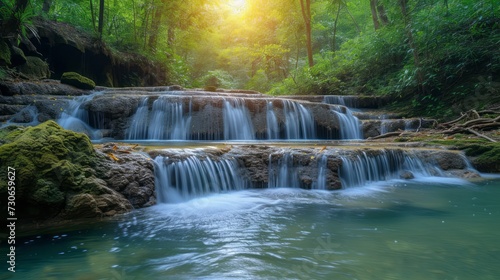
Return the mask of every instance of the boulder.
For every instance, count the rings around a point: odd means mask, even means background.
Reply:
[[[4,40],[0,40],[0,66],[6,66],[11,64],[11,52],[9,49],[8,45]]]
[[[51,73],[50,72],[48,64],[46,62],[39,58],[34,56],[27,56],[26,59],[26,63],[23,64],[16,67],[18,71],[26,76],[31,79],[38,80],[46,78],[49,78]]]
[[[24,53],[20,48],[13,46],[11,46],[11,67],[16,67],[24,64],[27,63],[28,59],[26,57]]]
[[[79,74],[75,72],[65,72],[61,77],[61,83],[64,84],[70,85],[80,89],[87,90],[91,90],[95,88],[95,82],[90,79]]]
[[[140,207],[154,204],[154,180],[152,164],[133,160],[136,155],[128,155],[133,162],[129,168],[123,168],[101,153],[95,151],[88,137],[82,134],[62,129],[59,125],[52,121],[48,121],[37,126],[24,128],[12,126],[0,129],[0,177],[8,178],[7,173],[9,169],[15,173],[16,216],[26,221],[39,221],[55,218],[66,219],[108,216],[129,211],[135,206]],[[103,173],[103,169],[111,171],[122,169],[122,173],[116,172],[117,176],[127,173],[132,177],[125,187],[117,186],[111,183],[111,177],[98,178]],[[3,179],[0,183],[0,199],[7,201],[9,184]],[[0,210],[7,214],[7,205],[2,203]],[[136,165],[144,164],[144,170],[140,170]],[[143,186],[147,190],[134,193]],[[119,191],[126,193],[130,201]]]

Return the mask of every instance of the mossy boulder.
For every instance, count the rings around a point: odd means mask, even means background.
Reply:
[[[73,204],[69,203],[75,195],[88,194],[98,200],[100,195],[111,195],[117,198],[118,204],[125,204],[123,196],[108,188],[105,182],[95,177],[94,167],[103,157],[96,153],[89,139],[86,135],[66,130],[53,121],[48,121],[35,127],[19,128],[8,127],[0,130],[0,178],[7,178],[8,167],[15,169],[15,187],[16,216],[28,220],[43,220],[56,217],[63,217],[68,213],[81,213],[79,209],[72,209]],[[0,200],[7,201],[8,195],[8,184],[6,180],[0,180]],[[133,207],[129,206],[121,206],[114,212],[122,212]],[[0,211],[7,213],[6,204],[2,203]],[[102,216],[106,214],[103,210],[99,212]],[[95,216],[94,212],[85,216]]]
[[[50,73],[49,66],[46,62],[41,59],[37,57],[31,56],[27,56],[26,59],[26,63],[25,63],[16,67],[18,71],[26,76],[31,79],[41,79],[48,78],[50,77]]]
[[[486,143],[465,145],[460,148],[465,150],[466,155],[471,158],[471,161],[475,168],[482,172],[487,172],[496,173],[500,172],[500,142],[494,143]]]
[[[11,67],[15,67],[27,63],[27,58],[22,50],[22,49],[19,48],[14,46],[11,46]]]
[[[0,66],[6,66],[11,64],[11,53],[7,44],[4,40],[0,40]]]
[[[87,90],[91,90],[95,88],[96,86],[94,81],[75,72],[66,72],[62,74],[61,79],[61,83],[73,86],[77,88]]]

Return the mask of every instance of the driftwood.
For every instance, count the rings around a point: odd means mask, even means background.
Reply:
[[[458,118],[449,122],[438,125],[446,130],[442,132],[445,134],[470,133],[488,140],[492,142],[497,142],[496,140],[489,137],[478,131],[479,130],[488,130],[500,128],[500,112],[497,111],[498,108],[492,108],[494,109],[485,110],[481,111],[471,110],[462,115]],[[493,114],[497,114],[496,118],[489,118],[480,115],[491,115]]]
[[[400,136],[402,132],[403,131],[398,131],[394,132],[391,132],[387,133],[372,137],[369,137],[368,140],[373,140],[386,138],[396,136]]]

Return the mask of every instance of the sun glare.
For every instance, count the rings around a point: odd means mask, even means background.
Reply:
[[[229,0],[229,2],[228,4],[235,13],[240,13],[244,9],[246,2],[246,0]]]

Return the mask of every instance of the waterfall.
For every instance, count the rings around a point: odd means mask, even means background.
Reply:
[[[126,134],[128,139],[147,139],[148,124],[147,126],[149,113],[148,104],[148,97],[143,98],[138,108],[133,117],[130,125],[128,129]]]
[[[359,119],[353,115],[351,110],[346,107],[337,106],[333,106],[333,111],[336,115],[339,122],[340,130],[340,135],[341,139],[362,139],[363,135]]]
[[[279,128],[277,118],[274,112],[272,102],[268,102],[267,105],[266,117],[267,131],[267,138],[270,139],[279,139]]]
[[[278,161],[277,164],[272,163],[272,155],[269,156],[269,172],[268,187],[271,188],[289,187],[290,188],[300,188],[300,182],[296,168],[293,163],[293,155],[289,153],[285,153]]]
[[[327,181],[326,176],[327,162],[328,158],[326,155],[322,155],[318,161],[318,174],[316,183],[312,186],[313,189],[326,190]]]
[[[314,119],[310,112],[301,104],[294,101],[287,100],[283,100],[285,120],[285,134],[287,140],[294,139],[315,139],[316,135],[315,124]]]
[[[180,202],[192,198],[214,193],[236,190],[241,190],[247,188],[247,182],[239,176],[239,168],[236,160],[224,159],[214,161],[209,158],[202,160],[195,156],[191,156],[182,161],[174,162],[170,162],[169,158],[159,156],[155,158],[155,182],[157,189],[158,201],[163,203],[170,202]]]
[[[103,137],[100,131],[95,128],[101,128],[99,125],[104,125],[102,120],[96,120],[95,118],[96,116],[89,117],[88,109],[84,109],[82,105],[91,100],[96,96],[104,94],[102,92],[97,92],[92,94],[78,97],[70,101],[67,108],[63,111],[57,122],[60,126],[66,129],[84,133],[88,135],[92,139],[98,139]],[[98,127],[94,128],[89,125],[92,119],[92,123],[97,124]]]
[[[240,98],[233,98],[224,100],[223,118],[224,122],[224,140],[255,140],[255,134],[253,124],[251,120],[249,112],[245,105],[244,100]]]
[[[18,125],[30,126],[34,126],[39,124],[38,117],[39,112],[36,106],[32,105],[29,105],[18,112],[13,116],[6,122],[2,124],[0,124],[0,128],[13,124]],[[28,121],[29,119],[29,122],[25,122]]]
[[[323,97],[323,103],[330,104],[340,105],[352,108],[356,108],[359,107],[358,100],[356,96],[346,96],[332,95],[328,95]]]
[[[364,185],[375,182],[401,178],[403,176],[413,177],[414,176],[429,176],[438,175],[443,176],[443,172],[436,166],[429,163],[425,163],[415,155],[397,150],[383,150],[378,154],[369,154],[364,151],[354,157],[341,156],[342,164],[339,174],[343,187],[346,188]]]
[[[176,101],[172,102],[167,96],[161,96],[153,102],[153,106],[149,122],[148,135],[147,139],[174,140],[184,140],[188,139],[190,133],[189,130],[191,119],[190,113],[184,116],[184,107],[182,101]]]

